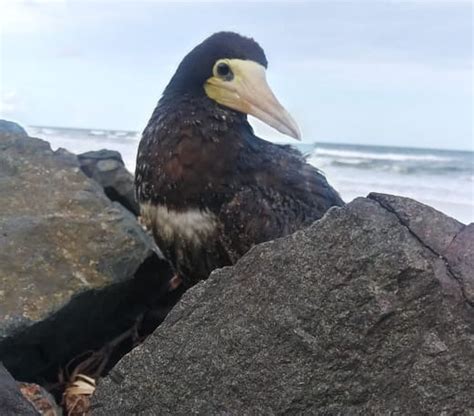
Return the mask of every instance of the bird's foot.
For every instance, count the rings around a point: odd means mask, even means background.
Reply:
[[[180,275],[176,274],[170,279],[169,285],[170,291],[177,289],[183,283],[183,279]]]

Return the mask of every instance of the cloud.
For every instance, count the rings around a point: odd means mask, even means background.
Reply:
[[[18,110],[21,105],[20,104],[18,96],[16,92],[14,91],[9,91],[7,92],[2,94],[0,98],[0,114],[6,114],[14,112]]]
[[[26,108],[24,101],[16,91],[11,90],[4,92],[2,91],[0,94],[0,119],[4,119],[13,120],[25,124],[26,119],[25,114],[27,113]]]
[[[66,4],[66,0],[0,0],[0,25],[2,34],[18,34],[35,32],[40,31],[53,31],[59,20],[55,18],[57,13],[63,11]]]
[[[56,57],[61,58],[67,59],[72,58],[79,58],[84,56],[83,50],[77,47],[69,45],[70,46],[64,46],[57,49],[56,53]]]
[[[472,73],[472,61],[466,62],[465,67],[455,67],[455,68],[436,66],[407,61],[357,60],[317,59],[304,59],[286,64],[295,72],[318,73],[318,79],[324,79],[348,82],[354,85],[365,84],[377,86],[383,85],[396,86],[406,86],[412,88],[432,87],[436,89],[451,88],[454,84],[463,87],[470,86]]]

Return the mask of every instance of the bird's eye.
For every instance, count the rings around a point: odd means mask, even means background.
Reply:
[[[226,80],[230,80],[233,78],[233,74],[228,64],[223,62],[217,64],[216,69],[216,74],[220,77],[225,79]]]

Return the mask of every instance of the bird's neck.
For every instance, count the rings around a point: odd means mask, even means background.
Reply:
[[[165,94],[160,100],[150,121],[153,125],[157,122],[163,125],[171,125],[187,127],[192,127],[197,130],[202,129],[204,134],[211,136],[235,127],[252,130],[247,120],[247,115],[219,104],[204,94],[188,93],[175,93],[173,94]]]

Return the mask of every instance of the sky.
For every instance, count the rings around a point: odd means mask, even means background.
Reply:
[[[160,1],[0,0],[0,117],[17,121],[25,125],[41,125],[106,129],[143,130],[159,97],[183,56],[198,43],[216,31],[232,30],[256,39],[265,50],[269,63],[267,78],[275,94],[299,123],[305,142],[323,142],[461,149],[473,149],[473,99],[472,2],[449,0],[275,1],[164,2]],[[257,133],[270,140],[289,141],[271,129],[255,122]]]

